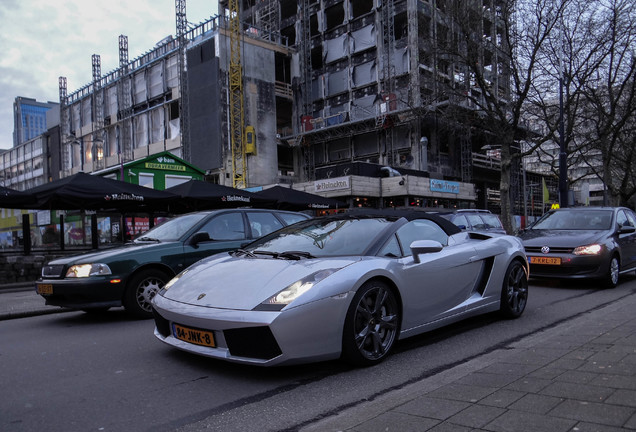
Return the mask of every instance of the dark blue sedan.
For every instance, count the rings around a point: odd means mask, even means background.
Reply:
[[[524,246],[530,266],[530,277],[537,278],[570,279],[599,279],[605,287],[615,287],[618,283],[620,274],[636,270],[636,214],[627,207],[574,207],[548,211],[533,225],[519,234]]]

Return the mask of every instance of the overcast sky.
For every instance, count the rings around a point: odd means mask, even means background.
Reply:
[[[40,102],[59,102],[59,91],[58,80],[61,75],[67,78],[67,93],[70,94],[92,81],[92,54],[100,54],[102,76],[119,67],[119,34],[128,36],[129,61],[134,59],[153,48],[156,43],[167,36],[176,34],[175,0],[0,0],[0,149],[12,148],[13,142],[13,102],[17,96],[32,98]],[[186,16],[188,23],[197,24],[217,14],[217,0],[186,0]]]

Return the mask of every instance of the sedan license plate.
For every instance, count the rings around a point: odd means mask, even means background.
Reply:
[[[559,257],[542,257],[530,256],[532,257],[528,257],[531,264],[556,265],[561,265],[561,258]]]
[[[210,331],[200,330],[182,326],[177,324],[173,324],[173,334],[176,338],[189,343],[210,347],[215,347],[215,343],[213,333]]]
[[[51,295],[53,294],[53,286],[50,284],[37,284],[37,292],[38,294]]]

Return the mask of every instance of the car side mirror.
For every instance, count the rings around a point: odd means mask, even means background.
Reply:
[[[623,234],[632,233],[636,232],[636,228],[630,225],[620,225],[618,231],[619,234]]]
[[[194,234],[191,238],[189,242],[190,245],[196,247],[199,243],[204,242],[210,241],[211,239],[208,232],[202,231]]]
[[[434,240],[417,240],[412,242],[410,246],[411,252],[415,263],[420,263],[419,255],[424,254],[439,252],[443,249],[443,245],[439,242]]]

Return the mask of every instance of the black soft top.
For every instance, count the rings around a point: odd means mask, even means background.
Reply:
[[[366,208],[362,209],[350,209],[346,212],[322,217],[320,219],[327,219],[342,220],[351,219],[374,218],[385,218],[391,220],[396,220],[403,218],[409,221],[420,219],[426,219],[431,220],[440,225],[447,235],[452,235],[461,232],[459,228],[451,222],[443,218],[436,214],[418,210],[398,209],[373,209]]]

